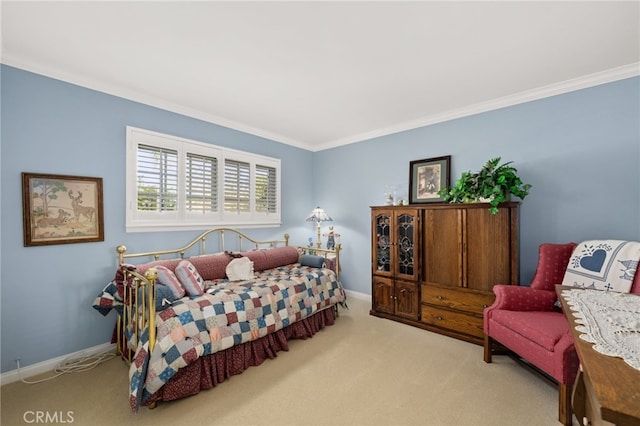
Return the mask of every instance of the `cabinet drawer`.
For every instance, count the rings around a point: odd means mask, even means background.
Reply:
[[[475,315],[467,314],[459,312],[455,312],[445,309],[441,309],[426,305],[422,305],[421,310],[421,318],[423,323],[445,329],[462,333],[482,339],[484,338],[483,325],[483,318]]]
[[[423,284],[421,290],[421,302],[432,305],[444,307],[460,311],[481,315],[484,308],[491,305],[495,299],[495,295],[491,293],[480,292],[461,288],[453,289]]]

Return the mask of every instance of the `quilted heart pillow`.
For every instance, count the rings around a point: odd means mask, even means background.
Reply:
[[[640,242],[635,242],[612,240],[590,240],[578,244],[574,249],[564,276],[562,284],[568,286],[619,292],[626,293],[630,291],[640,259]]]

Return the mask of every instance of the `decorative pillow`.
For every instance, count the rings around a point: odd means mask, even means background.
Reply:
[[[137,265],[136,269],[139,274],[144,275],[147,270],[152,267],[157,268],[157,266],[163,266],[167,268],[172,271],[174,271],[176,267],[181,260],[182,259],[165,259],[163,260],[159,260]]]
[[[185,296],[185,289],[172,270],[165,266],[157,265],[159,266],[154,266],[158,273],[157,282],[165,286],[169,288],[173,294],[176,299],[181,298]]]
[[[317,268],[323,268],[325,264],[325,258],[321,256],[313,255],[302,255],[300,258],[300,262],[301,266],[307,266]]]
[[[246,257],[253,261],[255,271],[261,271],[286,265],[298,263],[299,255],[297,248],[293,246],[284,246],[275,248],[242,252],[243,257]]]
[[[169,307],[176,298],[173,293],[172,289],[164,285],[156,284],[154,288],[155,292],[155,299],[156,311],[161,311]]]
[[[640,243],[614,240],[592,240],[583,242],[577,245],[572,254],[562,284],[569,286],[628,293],[634,278],[640,257]]]
[[[227,265],[226,270],[226,275],[230,281],[249,280],[254,279],[254,273],[253,262],[249,258],[245,257],[241,257],[239,258],[235,258]]]
[[[231,257],[223,253],[224,254],[206,255],[189,258],[189,260],[199,273],[204,280],[208,281],[225,278],[226,276],[225,269],[231,260]]]
[[[187,260],[183,260],[176,266],[176,275],[189,296],[198,296],[204,294],[204,281],[196,269],[191,262]]]

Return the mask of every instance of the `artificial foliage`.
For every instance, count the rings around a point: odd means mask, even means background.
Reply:
[[[452,187],[441,189],[438,193],[444,201],[452,203],[465,203],[483,201],[489,202],[490,206],[489,210],[492,214],[496,214],[500,203],[508,200],[511,194],[521,199],[527,196],[531,185],[523,183],[517,174],[517,169],[512,166],[512,161],[500,164],[501,157],[490,159],[476,174],[469,171],[464,172]]]

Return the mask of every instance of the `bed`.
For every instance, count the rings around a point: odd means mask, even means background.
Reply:
[[[275,358],[278,351],[287,350],[289,339],[306,339],[334,322],[338,315],[338,305],[346,306],[346,296],[339,279],[340,244],[331,250],[314,247],[290,247],[286,233],[283,240],[258,241],[232,228],[214,228],[205,232],[183,247],[142,253],[128,253],[125,246],[117,246],[118,266],[114,278],[95,299],[93,307],[105,316],[114,309],[118,314],[113,340],[121,356],[129,363],[130,405],[134,413],[142,406],[154,407],[157,402],[180,399],[211,388],[250,367],[259,365],[268,358]]]

